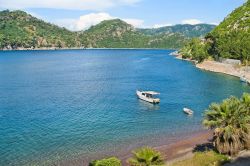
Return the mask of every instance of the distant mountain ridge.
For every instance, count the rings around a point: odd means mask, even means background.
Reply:
[[[139,29],[137,30],[145,34],[152,35],[159,35],[163,34],[178,33],[183,34],[184,36],[192,38],[193,37],[201,37],[208,33],[209,32],[216,27],[214,26],[216,25],[206,24],[198,24],[194,25],[186,24],[176,24],[178,25],[166,26],[158,28],[151,28],[143,29]]]
[[[70,48],[74,47],[97,48],[181,48],[191,37],[201,37],[208,32],[212,30],[215,26],[206,24],[192,25],[178,25],[158,28],[156,29],[138,29],[129,24],[119,19],[109,20],[103,21],[85,31],[73,32],[50,23],[47,23],[42,20],[38,19],[27,13],[22,11],[10,11],[6,10],[0,12],[0,49],[22,49],[51,48]]]

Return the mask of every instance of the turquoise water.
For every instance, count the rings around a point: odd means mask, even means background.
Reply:
[[[178,60],[169,55],[170,50],[63,50],[59,51],[16,51],[0,52],[0,161],[0,165],[27,165],[32,164],[47,165],[57,161],[78,159],[87,160],[93,156],[116,155],[141,145],[156,145],[161,142],[173,141],[185,135],[203,130],[201,123],[203,110],[212,102],[217,102],[231,95],[239,96],[244,92],[250,92],[250,88],[234,77],[199,70],[189,62]],[[155,106],[137,99],[135,95],[136,89],[155,90],[160,92],[161,103]],[[193,117],[187,117],[182,111],[183,106],[191,108],[196,112]]]

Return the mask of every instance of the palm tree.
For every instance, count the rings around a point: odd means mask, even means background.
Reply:
[[[149,147],[144,147],[142,148],[132,152],[134,155],[134,157],[129,159],[128,162],[131,166],[146,166],[159,165],[163,165],[163,160],[161,156],[161,153]]]
[[[217,150],[221,153],[233,155],[246,148],[250,148],[249,144],[250,120],[250,94],[243,94],[241,100],[235,97],[231,97],[225,100],[220,104],[214,103],[210,105],[208,109],[205,113],[205,117],[203,123],[207,127],[214,130],[214,144]]]

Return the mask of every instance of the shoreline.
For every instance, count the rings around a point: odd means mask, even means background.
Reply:
[[[226,64],[214,61],[205,60],[204,62],[200,63],[195,65],[196,67],[202,70],[209,71],[217,73],[220,73],[228,75],[233,76],[240,78],[241,78],[243,75],[249,85],[250,81],[250,72],[246,70],[248,69],[246,67],[242,67],[230,64]]]
[[[188,59],[183,59],[181,55],[177,54],[179,55],[175,55],[175,58],[181,60],[189,61],[194,63],[195,67],[202,70],[207,71],[218,73],[220,73],[232,76],[239,78],[240,78],[244,76],[245,80],[246,78],[246,83],[249,84],[250,84],[250,68],[248,69],[247,67],[243,66],[236,65],[223,63],[215,61],[209,60],[205,60],[201,63],[197,63],[196,61]]]
[[[160,151],[166,164],[167,164],[182,160],[187,159],[193,156],[193,152],[194,148],[202,144],[207,143],[210,141],[208,140],[212,138],[212,131],[208,130],[201,130],[203,131],[198,131],[186,136],[181,137],[181,139],[176,140],[172,142],[167,142],[168,139],[163,138],[161,141],[153,142],[150,143],[146,145],[145,146],[148,146]],[[94,160],[98,159],[97,160],[113,156],[117,157],[122,161],[122,165],[127,166],[129,166],[127,162],[128,158],[132,157],[132,151],[144,146],[141,146],[137,147],[131,147],[122,149],[116,152],[112,152],[102,153],[91,156],[81,156],[81,155],[77,157],[72,159],[60,160],[52,164],[56,165],[65,166],[86,165],[88,165],[90,161]]]
[[[46,47],[42,48],[26,48],[10,49],[0,49],[0,51],[39,51],[46,50],[44,51],[53,50],[177,50],[174,48],[90,48],[78,47],[64,48],[48,47],[49,48]]]

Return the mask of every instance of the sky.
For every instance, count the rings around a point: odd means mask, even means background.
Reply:
[[[11,10],[22,10],[27,12],[36,17],[69,29],[73,31],[85,30],[91,26],[99,23],[104,20],[119,18],[136,27],[141,28],[156,28],[164,26],[179,24],[197,24],[201,23],[218,24],[231,12],[236,8],[242,5],[247,0],[0,0],[0,10],[10,9]]]

